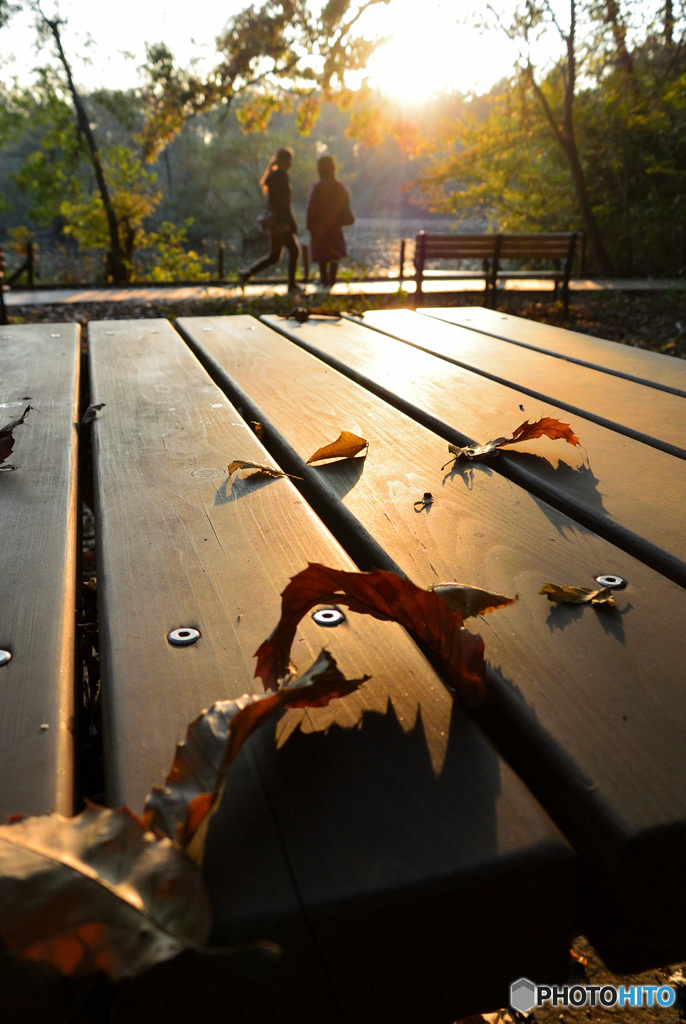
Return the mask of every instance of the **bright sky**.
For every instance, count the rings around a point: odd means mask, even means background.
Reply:
[[[68,21],[62,37],[78,83],[84,87],[128,88],[138,84],[137,68],[145,59],[145,44],[164,41],[182,64],[196,57],[212,65],[215,38],[221,31],[228,17],[248,4],[237,0],[205,0],[195,5],[179,0],[112,0],[106,5],[87,0],[59,0],[59,14]],[[456,23],[460,6],[452,0],[395,0],[369,12],[365,28],[370,34],[393,35],[389,42],[376,52],[367,68],[371,84],[403,101],[420,100],[448,86],[464,91],[486,88],[509,71],[514,60],[505,38],[497,34],[485,36]],[[0,33],[0,72],[6,79],[17,73],[22,79],[38,59],[32,48],[36,37],[31,16],[16,14]],[[52,18],[56,8],[54,0],[42,0],[45,13]],[[199,12],[189,18],[189,10]]]

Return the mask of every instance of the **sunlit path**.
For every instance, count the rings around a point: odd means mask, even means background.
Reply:
[[[8,307],[15,306],[112,302],[180,302],[193,299],[218,298],[236,299],[244,296],[248,298],[273,294],[282,296],[286,294],[286,284],[262,283],[258,280],[242,289],[237,284],[213,285],[146,286],[67,288],[40,288],[9,291],[5,292],[5,303]],[[686,290],[686,282],[682,279],[593,279],[588,278],[570,281],[570,290],[577,292],[621,292]],[[353,295],[357,296],[394,295],[402,288],[405,293],[415,294],[415,283],[411,278],[402,282],[390,280],[338,282],[330,291],[319,290],[313,282],[304,286],[304,295],[309,298],[320,297],[324,300],[329,293],[338,296]],[[484,292],[483,282],[470,280],[438,281],[425,280],[423,287],[425,293],[446,294],[453,292]],[[521,279],[514,281],[508,281],[498,289],[512,292],[551,292],[550,285],[542,281]]]

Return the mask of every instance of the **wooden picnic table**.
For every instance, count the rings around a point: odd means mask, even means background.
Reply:
[[[388,569],[424,587],[453,580],[519,598],[514,604],[466,625],[484,636],[488,674],[485,699],[466,709],[447,686],[444,673],[399,626],[350,612],[341,627],[324,629],[308,616],[301,624],[292,654],[303,671],[326,646],[348,677],[371,676],[358,691],[321,709],[288,712],[250,737],[232,766],[229,786],[210,830],[204,874],[212,899],[214,945],[273,940],[283,955],[258,970],[237,957],[186,953],[117,988],[112,1019],[226,1019],[228,998],[236,1020],[445,1022],[508,1004],[510,984],[524,975],[540,983],[564,982],[570,941],[583,931],[613,970],[634,971],[686,958],[684,854],[686,850],[686,708],[681,640],[686,576],[684,378],[681,362],[520,320],[483,309],[458,311],[468,323],[449,322],[454,310],[307,318],[230,316],[89,323],[81,404],[76,403],[80,341],[74,325],[14,326],[0,330],[1,405],[10,420],[29,398],[33,408],[15,432],[14,472],[0,473],[3,525],[15,523],[11,546],[3,545],[0,647],[13,655],[0,669],[1,810],[7,814],[78,810],[85,786],[76,769],[81,678],[76,650],[77,448],[83,452],[81,486],[90,490],[87,458],[92,456],[104,773],[107,803],[140,809],[151,784],[162,782],[189,721],[212,702],[259,690],[253,653],[279,620],[280,594],[291,577],[315,561],[340,569]],[[541,437],[482,461],[450,461],[448,445],[488,441],[544,414],[571,424],[580,447]],[[603,574],[622,578],[613,608],[551,605],[539,592],[546,582],[593,587]],[[312,466],[305,460],[345,429],[369,440],[367,455]],[[302,480],[226,469],[235,458],[280,468]],[[166,639],[177,628],[198,629],[198,642],[178,648]],[[87,404],[99,407],[95,418],[76,429]]]

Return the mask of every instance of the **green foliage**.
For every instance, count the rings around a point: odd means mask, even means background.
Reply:
[[[281,108],[289,96],[321,93],[324,100],[346,94],[346,73],[364,69],[377,42],[357,35],[356,24],[363,10],[389,0],[368,0],[361,8],[347,0],[331,0],[319,15],[309,10],[307,0],[267,0],[260,6],[251,5],[230,19],[217,42],[218,63],[201,79],[194,71],[180,68],[166,45],[160,43],[149,47],[144,71],[146,82],[142,95],[146,115],[140,136],[144,159],[154,160],[177,135],[188,118],[232,103],[235,97],[254,89],[258,92],[258,101],[243,110],[244,125],[252,130],[266,131],[270,115]],[[303,107],[300,121],[304,131],[312,131],[316,111],[314,103]]]
[[[117,146],[105,151],[103,163],[113,191],[113,203],[125,259],[130,272],[133,268],[133,251],[140,245],[145,219],[150,216],[158,204],[162,194],[155,188],[156,174],[145,168],[142,162],[127,147]],[[81,248],[108,251],[110,239],[103,203],[99,192],[83,189],[80,193],[62,201],[59,206],[59,212],[64,222],[64,234],[75,239]]]
[[[181,227],[165,221],[161,224],[159,230],[148,234],[145,241],[148,259],[148,267],[145,277],[157,282],[169,282],[185,280],[199,281],[209,279],[210,275],[207,268],[213,263],[211,259],[187,248],[187,230],[192,224],[191,218]]]
[[[480,210],[495,230],[544,230],[596,229],[612,265],[619,274],[675,274],[683,271],[683,229],[686,213],[686,49],[668,44],[652,25],[643,26],[643,36],[629,33],[625,4],[577,4],[573,9],[596,29],[581,42],[571,34],[564,37],[569,44],[559,62],[541,75],[528,65],[445,123],[432,143],[432,164],[419,183],[434,209],[457,214],[470,209]],[[542,9],[532,2],[521,19],[510,26],[511,32],[526,40],[544,22]],[[589,269],[603,270],[601,260]]]

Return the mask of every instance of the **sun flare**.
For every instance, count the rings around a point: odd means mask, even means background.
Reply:
[[[388,16],[374,26],[374,30],[388,39],[373,53],[364,74],[370,84],[389,98],[408,106],[419,106],[433,95],[445,91],[485,91],[500,78],[510,73],[514,58],[510,41],[496,33],[481,34],[475,29],[457,22],[455,14],[443,7],[427,4],[424,18],[418,19],[416,2],[409,7],[400,0],[395,0],[399,15],[390,26]],[[405,17],[399,13],[404,7]]]

